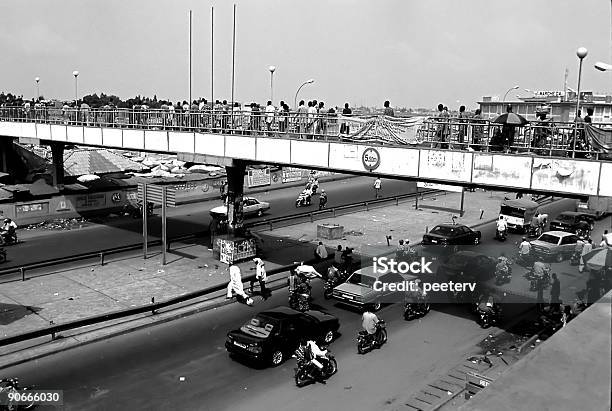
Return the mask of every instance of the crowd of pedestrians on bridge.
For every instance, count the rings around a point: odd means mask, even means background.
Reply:
[[[275,106],[271,100],[264,104],[253,102],[241,104],[217,99],[213,102],[201,97],[189,103],[185,100],[174,103],[170,101],[138,97],[123,101],[115,96],[98,95],[85,96],[82,100],[66,102],[26,99],[21,96],[0,93],[0,117],[28,121],[38,121],[58,124],[174,130],[180,131],[193,130],[202,132],[278,136],[286,134],[299,138],[314,139],[341,138],[358,130],[346,119],[354,115],[349,103],[345,103],[344,108],[326,106],[324,102],[316,100],[306,101],[302,100],[293,108],[283,100]],[[593,150],[585,136],[583,124],[592,122],[593,108],[587,108],[587,116],[578,116],[578,127],[567,124],[561,126],[548,119],[546,112],[537,113],[538,120],[525,128],[509,124],[495,124],[484,118],[479,108],[469,114],[464,105],[460,106],[457,112],[450,113],[448,107],[441,103],[437,106],[438,114],[427,120],[418,132],[419,138],[433,148],[514,153],[527,150],[539,155],[554,156],[567,156],[570,150],[575,157],[590,157]],[[389,101],[385,101],[382,115],[389,117],[396,117]],[[512,106],[508,105],[507,112],[512,113]]]

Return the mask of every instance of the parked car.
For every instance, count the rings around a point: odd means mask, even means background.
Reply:
[[[567,232],[576,233],[582,224],[580,223],[586,223],[589,227],[589,231],[593,229],[595,225],[594,220],[595,220],[593,215],[583,212],[578,212],[566,211],[559,214],[555,219],[550,222],[550,230],[564,231]]]
[[[471,251],[460,251],[451,255],[439,265],[436,274],[439,278],[453,278],[457,276],[462,272],[464,276],[462,281],[486,281],[494,276],[497,260],[484,254]]]
[[[561,262],[566,259],[570,258],[574,251],[578,238],[575,234],[562,231],[549,231],[541,235],[535,240],[531,242],[532,248],[532,252],[536,256],[540,256],[547,260],[552,259],[558,262]]]
[[[469,226],[458,224],[441,224],[436,226],[426,234],[423,236],[422,245],[426,247],[431,246],[439,246],[446,247],[452,252],[458,251],[460,246],[465,245],[479,245],[481,238],[481,232],[473,230]]]
[[[267,202],[260,201],[252,197],[243,197],[243,213],[244,217],[248,217],[255,216],[259,217],[263,215],[263,214],[270,209],[270,204]],[[214,208],[210,210],[210,214],[216,217],[222,217],[227,216],[227,206],[223,205]]]
[[[374,311],[378,311],[384,302],[396,302],[401,300],[402,296],[402,292],[380,291],[374,290],[374,284],[377,280],[387,284],[394,283],[400,283],[404,281],[411,281],[418,278],[410,274],[406,274],[402,275],[396,272],[379,273],[374,270],[372,266],[359,269],[349,276],[346,282],[335,287],[332,292],[332,297],[344,304],[355,307],[362,308],[369,305]]]
[[[326,345],[333,341],[339,328],[339,321],[335,316],[316,310],[311,310],[303,312],[297,311],[285,306],[280,306],[257,314],[238,329],[230,331],[227,335],[225,346],[229,353],[241,357],[276,366],[292,355],[297,348],[302,338],[311,339],[318,343]]]

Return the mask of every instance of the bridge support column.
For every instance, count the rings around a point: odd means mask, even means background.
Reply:
[[[227,181],[228,185],[227,190],[228,220],[228,230],[229,234],[239,236],[243,234],[243,209],[244,177],[246,169],[246,164],[241,161],[235,160],[231,166],[226,166]]]
[[[63,160],[65,144],[57,142],[50,142],[51,152],[52,152],[53,172],[53,186],[59,188],[63,188],[64,180],[64,160]]]
[[[1,138],[3,139],[0,139],[0,160],[1,164],[0,171],[6,173],[8,173],[9,168],[7,162],[8,159],[7,154],[10,149],[10,145],[12,145],[12,139],[5,138]]]

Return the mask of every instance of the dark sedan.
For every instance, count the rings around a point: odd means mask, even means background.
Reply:
[[[473,230],[469,226],[458,224],[441,224],[436,226],[426,234],[423,236],[422,245],[426,247],[437,246],[444,247],[452,252],[458,251],[460,246],[467,245],[476,245],[480,243],[481,237],[481,232]]]
[[[328,344],[334,339],[339,328],[339,319],[329,314],[314,310],[300,312],[284,306],[281,306],[270,310],[259,313],[240,328],[229,332],[225,345],[228,352],[241,357],[277,366],[294,353],[298,346],[301,339],[313,340],[320,344]]]
[[[485,281],[494,276],[497,260],[484,254],[470,251],[460,251],[448,257],[439,265],[436,275],[443,279],[450,279],[457,278],[463,272],[462,281]]]
[[[559,214],[555,219],[550,222],[550,231],[561,231],[575,233],[579,230],[590,232],[594,227],[594,217],[586,213],[567,211]]]

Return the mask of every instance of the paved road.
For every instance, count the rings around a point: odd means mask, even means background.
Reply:
[[[294,360],[289,360],[278,368],[256,369],[228,358],[223,345],[227,331],[244,323],[254,312],[285,303],[287,297],[285,291],[278,291],[266,302],[260,302],[253,308],[235,304],[75,349],[4,370],[2,376],[19,376],[25,384],[36,384],[39,388],[64,389],[66,410],[104,410],[108,409],[159,410],[175,409],[188,410],[254,410],[277,409],[305,410],[318,409],[374,410],[387,408],[402,396],[420,388],[426,381],[464,359],[466,354],[478,351],[474,346],[493,330],[483,330],[477,326],[465,307],[445,305],[438,307],[421,321],[405,322],[401,317],[401,306],[386,306],[380,314],[388,323],[389,343],[380,350],[362,356],[356,355],[355,334],[360,325],[360,315],[321,299],[321,284],[315,284],[313,292],[317,303],[339,317],[341,322],[341,336],[330,347],[339,361],[339,372],[325,385],[318,384],[299,389],[294,386],[293,375]],[[494,227],[491,223],[482,229],[485,240],[478,250],[496,256],[520,236],[513,237],[504,245],[492,240]],[[564,208],[564,202],[552,205],[549,210],[551,214]],[[555,266],[559,270],[576,271],[565,263]],[[505,312],[510,319],[513,313]]]
[[[30,263],[95,251],[109,248],[135,244],[142,241],[142,220],[126,217],[113,220],[106,225],[94,225],[82,229],[66,231],[51,231],[43,230],[19,232],[22,243],[6,248],[9,260],[0,267],[3,269]],[[181,206],[168,211],[168,237],[203,231],[207,231],[211,219],[208,210],[221,204],[219,200]],[[358,202],[374,196],[372,178],[359,177],[337,181],[321,183],[328,194],[328,207]],[[263,218],[289,215],[302,211],[306,212],[318,208],[318,195],[314,199],[316,204],[306,208],[295,209],[295,200],[300,188],[294,187],[255,194],[254,197],[271,203],[271,210]],[[383,184],[382,194],[387,196],[398,194],[411,193],[415,191],[415,183],[396,180],[385,180]],[[159,238],[161,231],[161,221],[158,214],[150,219],[149,228],[151,239]],[[156,215],[161,212],[156,209]]]

